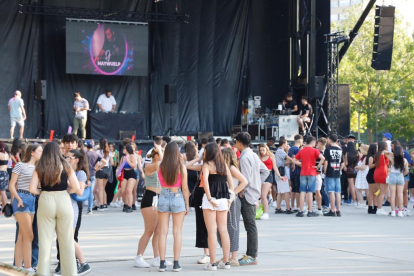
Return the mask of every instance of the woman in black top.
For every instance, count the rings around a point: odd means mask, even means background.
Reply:
[[[375,193],[379,188],[378,184],[375,183],[374,177],[375,167],[376,169],[375,162],[375,156],[377,153],[377,144],[373,143],[374,144],[370,144],[367,155],[366,160],[366,164],[369,168],[368,174],[367,174],[366,178],[369,185],[369,192],[367,198],[369,207],[368,208],[368,214],[376,214],[377,206],[377,202],[378,196],[375,195]]]
[[[45,147],[43,151],[42,157],[37,164],[31,180],[29,189],[32,194],[40,194],[37,217],[38,221],[39,243],[39,250],[38,273],[42,275],[50,275],[50,267],[51,251],[54,233],[56,228],[57,234],[60,246],[61,264],[61,269],[62,275],[73,276],[77,275],[77,268],[75,258],[75,249],[73,239],[74,235],[73,226],[73,210],[69,194],[74,193],[82,195],[79,183],[74,171],[62,155],[58,144],[54,142],[49,142]]]
[[[355,168],[357,165],[359,157],[358,151],[356,150],[355,145],[353,142],[348,142],[347,147],[347,149],[344,158],[345,156],[345,161],[346,171],[348,183],[348,194],[351,194],[352,198],[352,202],[348,201],[349,205],[357,204],[357,201],[355,189],[355,184],[356,174],[357,172]]]

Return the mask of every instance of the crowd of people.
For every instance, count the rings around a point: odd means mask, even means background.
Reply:
[[[203,256],[196,262],[204,265],[205,270],[229,269],[233,266],[256,265],[258,252],[258,234],[256,219],[269,220],[269,207],[275,206],[275,213],[309,217],[326,216],[341,217],[341,204],[353,205],[371,214],[403,217],[411,214],[408,208],[408,192],[414,196],[414,175],[411,167],[414,151],[408,152],[387,132],[382,142],[367,145],[355,143],[355,137],[351,135],[340,141],[335,133],[326,138],[304,137],[296,134],[292,147],[284,137],[280,137],[277,146],[274,137],[254,148],[249,133],[241,132],[236,135],[234,140],[205,138],[197,142],[188,141],[181,147],[169,137],[155,137],[153,147],[144,155],[130,138],[124,139],[118,150],[103,137],[96,146],[93,140],[83,141],[73,134],[65,134],[61,141],[57,139],[44,145],[34,144],[28,146],[18,138],[14,140],[10,151],[4,142],[0,142],[0,196],[3,207],[9,202],[5,190],[10,191],[13,214],[16,221],[16,236],[14,256],[14,265],[31,272],[36,270],[43,275],[50,275],[51,249],[55,234],[59,260],[54,275],[84,275],[91,271],[78,241],[84,204],[87,208],[86,213],[92,215],[93,211],[104,212],[110,207],[122,207],[122,212],[131,213],[139,208],[144,220],[144,233],[139,240],[134,266],[141,268],[158,267],[161,273],[169,268],[176,272],[181,271],[180,260],[183,224],[186,216],[192,209],[195,213],[196,229],[195,247],[203,249]],[[172,218],[174,262],[166,261],[166,252],[170,218]],[[247,249],[245,255],[239,259],[240,220],[244,225],[247,235]],[[150,263],[142,258],[151,238],[154,257]],[[137,192],[142,184],[144,188],[141,203],[137,201]],[[223,258],[217,259],[217,242],[221,246]],[[391,212],[383,210],[389,201]],[[258,210],[263,212],[258,217]]]

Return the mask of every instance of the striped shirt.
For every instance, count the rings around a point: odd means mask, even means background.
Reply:
[[[28,163],[18,162],[13,169],[12,173],[18,174],[17,185],[16,189],[19,189],[29,191],[29,185],[33,174],[35,169],[35,165],[29,165]]]

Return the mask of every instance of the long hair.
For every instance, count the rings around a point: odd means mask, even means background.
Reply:
[[[353,142],[348,142],[347,147],[347,152],[346,150],[347,156],[348,167],[354,167],[357,165],[358,161],[359,158],[358,153]]]
[[[380,141],[382,142],[379,142],[378,146],[378,150],[375,157],[375,163],[376,167],[379,167],[380,165],[380,159],[383,151],[387,150],[388,146],[387,148],[387,143],[384,141]]]
[[[259,145],[258,152],[259,157],[263,157],[260,152],[261,147],[262,148],[265,148],[266,149],[266,153],[265,156],[270,156],[271,154],[270,150],[266,144],[262,143]]]
[[[365,164],[368,165],[369,163],[369,158],[372,157],[373,157],[375,161],[375,156],[377,152],[377,145],[374,143],[373,143],[369,145],[369,149],[368,150]]]
[[[237,157],[236,153],[230,148],[224,148],[223,150],[222,148],[222,153],[224,161],[229,169],[232,165],[236,167],[237,169],[239,168],[238,164]]]
[[[205,156],[204,163],[212,163],[215,165],[216,169],[216,173],[220,175],[227,175],[227,171],[223,156],[221,152],[217,143],[208,143],[205,147]]]
[[[194,142],[190,141],[185,145],[185,150],[186,158],[188,162],[194,160],[196,158],[197,154],[197,150],[195,145]]]
[[[2,141],[0,141],[0,152],[2,153],[6,153],[6,146],[4,142]]]
[[[99,141],[99,145],[100,151],[101,149],[104,157],[104,158],[108,157],[109,153],[109,148],[107,140],[105,138],[101,138]]]
[[[75,158],[79,160],[79,163],[78,161],[76,172],[82,170],[86,173],[87,177],[87,179],[90,179],[89,169],[89,165],[88,160],[86,153],[83,149],[77,150],[79,149],[74,149],[69,152],[72,153]]]
[[[402,173],[404,170],[404,161],[403,150],[401,146],[395,146],[394,151],[394,168],[400,170]]]
[[[18,138],[15,138],[13,141],[10,153],[14,156],[15,155],[18,153],[20,144],[24,143]]]
[[[36,166],[36,171],[38,174],[39,180],[47,186],[53,186],[61,181],[61,174],[64,169],[67,173],[72,171],[70,164],[66,161],[61,153],[60,147],[57,143],[52,141],[46,144],[43,151],[41,158]]]
[[[160,165],[161,174],[164,179],[165,183],[172,186],[173,185],[177,182],[178,174],[183,172],[182,171],[182,167],[179,148],[176,142],[172,141],[173,142],[168,143],[165,149],[164,156],[162,161]]]
[[[25,151],[25,155],[23,156],[22,161],[23,163],[27,163],[30,162],[32,155],[32,153],[38,149],[38,148],[42,146],[39,144],[31,144],[33,145],[29,145]]]

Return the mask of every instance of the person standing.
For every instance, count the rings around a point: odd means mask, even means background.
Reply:
[[[10,158],[10,156],[6,150],[6,146],[4,142],[0,140],[0,201],[2,204],[2,208],[6,205],[8,201],[6,193],[6,189],[8,188],[9,182],[9,175],[7,171],[8,166]],[[2,210],[0,208],[0,214]]]
[[[79,127],[82,133],[82,139],[86,139],[86,128],[87,116],[87,112],[89,109],[89,104],[87,100],[81,97],[80,93],[76,92],[77,93],[74,93],[75,102],[74,100],[73,110],[75,113],[74,121],[73,134],[77,135],[77,134]]]
[[[292,161],[290,164],[290,169],[291,191],[291,208],[293,208],[293,211],[297,211],[298,209],[299,208],[295,208],[295,200],[296,202],[296,207],[300,206],[299,205],[300,192],[299,191],[301,166],[297,165],[295,165]],[[303,139],[302,135],[295,135],[294,138],[294,142],[295,140],[294,146],[291,147],[288,152],[288,156],[292,158],[294,158],[297,153],[299,152],[302,147],[303,143]]]
[[[101,157],[95,152],[93,148],[94,146],[94,141],[89,139],[86,143],[87,152],[86,153],[88,159],[90,178],[91,186],[91,190],[90,195],[88,201],[88,208],[87,213],[88,215],[92,215],[92,209],[94,194],[93,190],[94,191],[96,180],[96,174],[95,167],[96,163],[100,161]]]
[[[240,171],[247,180],[248,184],[243,192],[239,193],[241,204],[241,212],[245,228],[247,232],[247,248],[246,255],[242,258],[238,260],[240,265],[257,265],[258,239],[258,233],[255,219],[256,215],[256,203],[261,195],[261,185],[270,173],[268,169],[256,154],[250,149],[249,145],[251,141],[251,136],[246,132],[241,132],[236,135],[236,148],[241,152],[240,161]]]
[[[375,157],[375,170],[373,178],[375,182],[379,185],[380,191],[377,202],[377,208],[376,215],[383,215],[385,216],[389,214],[385,211],[384,211],[382,207],[385,195],[388,189],[388,184],[386,181],[388,175],[389,169],[389,155],[387,150],[388,146],[386,142],[383,141],[378,144],[378,149],[377,153]]]
[[[24,122],[26,119],[26,114],[23,101],[21,98],[21,91],[17,90],[16,90],[13,98],[10,99],[8,103],[8,109],[10,113],[10,119],[11,123],[10,134],[11,139],[15,138],[14,137],[14,129],[16,125],[16,123],[18,124],[20,128],[19,132],[20,136],[20,139],[23,139],[24,127]]]
[[[106,89],[105,94],[100,95],[97,101],[98,109],[99,107],[99,112],[114,112],[116,108],[116,103],[115,98],[111,95],[111,91]]]

